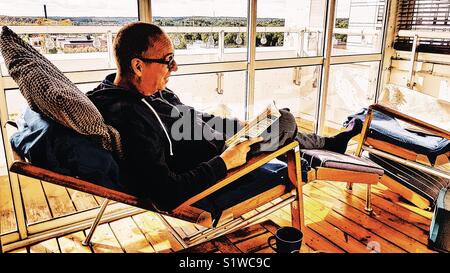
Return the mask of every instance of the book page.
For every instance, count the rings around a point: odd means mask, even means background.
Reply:
[[[265,108],[263,112],[259,114],[259,115],[249,122],[239,131],[233,136],[229,138],[226,142],[227,145],[230,146],[235,144],[242,140],[242,138],[255,138],[259,136],[271,126],[281,115],[280,113],[274,104],[270,104]]]

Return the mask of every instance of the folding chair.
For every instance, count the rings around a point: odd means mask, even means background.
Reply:
[[[385,173],[389,174],[382,177],[380,182],[401,195],[406,199],[423,209],[430,208],[437,197],[440,189],[444,186],[449,184],[450,175],[450,171],[439,167],[439,166],[449,162],[450,151],[444,151],[448,148],[448,144],[444,148],[442,153],[438,155],[432,155],[436,162],[431,162],[427,153],[427,149],[419,147],[412,149],[410,143],[404,143],[401,137],[390,137],[389,128],[385,128],[382,134],[376,132],[373,126],[374,116],[377,112],[402,121],[421,129],[426,130],[427,134],[434,135],[446,139],[450,139],[450,132],[386,107],[378,104],[374,104],[369,107],[365,119],[360,139],[357,150],[357,155],[360,157],[363,151],[367,151],[373,161],[386,168]],[[397,176],[393,172],[401,172]]]
[[[294,141],[273,152],[262,154],[250,159],[245,165],[230,171],[226,177],[206,190],[190,198],[170,212],[157,211],[150,201],[125,193],[94,184],[90,182],[44,169],[34,165],[19,156],[14,150],[10,150],[13,161],[8,168],[12,172],[31,177],[51,183],[106,198],[93,222],[89,233],[82,244],[88,245],[97,227],[108,204],[112,200],[147,210],[157,212],[161,219],[172,232],[176,238],[185,248],[217,237],[248,225],[289,204],[291,205],[292,225],[300,229],[304,229],[303,200],[300,173],[300,158],[298,148],[298,142]],[[213,221],[211,213],[193,206],[198,201],[234,182],[239,178],[283,154],[287,154],[288,160],[288,177],[289,183],[285,184],[281,183],[224,211],[217,221],[217,226],[213,227]],[[200,225],[208,228],[183,239],[162,215],[163,214]],[[271,206],[249,218],[242,217],[244,214],[257,208],[271,201]],[[12,123],[8,123],[8,136],[13,128]]]

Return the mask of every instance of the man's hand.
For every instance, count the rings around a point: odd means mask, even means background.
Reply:
[[[232,146],[228,147],[220,156],[224,161],[228,170],[242,165],[246,162],[246,158],[247,154],[250,150],[250,145],[264,140],[263,139],[262,137],[257,137],[259,138],[254,138],[247,140],[244,141]]]

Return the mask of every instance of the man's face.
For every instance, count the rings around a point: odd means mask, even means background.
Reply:
[[[152,61],[148,61],[145,59],[158,60],[168,62],[174,58],[174,50],[171,42],[169,38],[166,34],[163,34],[154,44],[153,48],[149,49],[141,55],[142,74],[137,87],[140,92],[146,96],[151,95],[159,91],[164,90],[169,79],[171,72],[177,70],[177,64],[174,59],[171,65],[163,63],[159,63]]]

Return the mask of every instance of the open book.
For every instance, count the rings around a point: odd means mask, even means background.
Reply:
[[[233,145],[239,142],[243,138],[255,138],[259,136],[278,119],[281,115],[279,111],[273,103],[265,107],[264,111],[252,120],[248,122],[243,128],[234,135],[227,140],[226,139],[226,144],[229,146]]]

